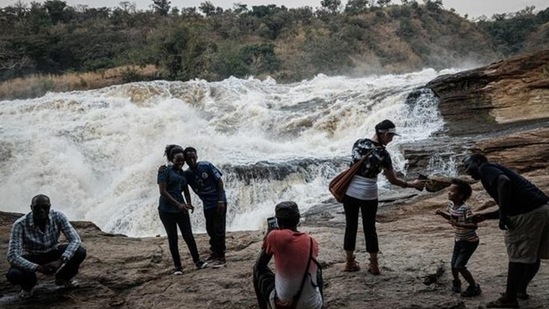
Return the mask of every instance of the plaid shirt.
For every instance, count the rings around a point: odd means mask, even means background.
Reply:
[[[32,271],[35,271],[39,265],[27,260],[23,255],[38,255],[48,252],[57,248],[59,244],[59,238],[61,231],[70,243],[62,255],[66,260],[71,258],[79,247],[81,243],[81,239],[64,214],[56,210],[50,209],[49,218],[46,224],[44,233],[34,222],[32,212],[20,218],[13,224],[9,244],[7,259],[12,266]]]

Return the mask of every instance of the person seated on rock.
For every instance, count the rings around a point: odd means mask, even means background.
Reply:
[[[278,228],[269,232],[264,240],[262,249],[253,269],[253,278],[254,288],[260,309],[277,308],[317,309],[323,306],[321,269],[316,260],[318,253],[318,243],[310,236],[297,230],[300,215],[297,203],[290,201],[278,203],[275,208],[275,212]],[[273,256],[275,260],[275,273],[273,273],[267,265]]]
[[[52,209],[49,197],[40,193],[31,200],[31,212],[15,221],[12,227],[9,243],[7,259],[11,266],[6,275],[9,282],[22,286],[21,297],[26,298],[32,296],[33,289],[37,282],[36,271],[48,275],[55,275],[55,284],[69,288],[78,286],[78,282],[72,278],[78,273],[80,265],[86,257],[86,251],[81,245],[81,239],[64,214],[59,211]],[[60,232],[64,235],[69,243],[63,245],[59,244]]]
[[[472,275],[466,266],[468,261],[479,245],[479,238],[476,232],[478,226],[473,220],[473,215],[469,206],[465,203],[472,194],[471,186],[466,182],[460,179],[452,179],[448,194],[449,203],[447,211],[437,210],[436,214],[441,216],[447,220],[451,224],[455,231],[455,239],[453,252],[451,262],[451,268],[453,279],[452,292],[459,293],[464,297],[473,297],[481,294],[480,286],[475,281]],[[465,291],[461,292],[461,282],[459,278],[460,273],[469,285]]]

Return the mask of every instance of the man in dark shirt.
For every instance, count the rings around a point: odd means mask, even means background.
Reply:
[[[487,219],[499,219],[499,228],[505,231],[505,242],[509,259],[506,291],[501,298],[487,304],[487,308],[519,308],[517,298],[528,299],[527,286],[539,270],[541,258],[549,259],[549,197],[525,178],[513,171],[501,165],[489,162],[485,156],[478,154],[474,154],[464,159],[465,171],[476,180],[480,180],[484,188],[499,206],[498,210],[481,215]]]
[[[184,151],[186,162],[189,167],[184,173],[189,185],[202,201],[205,219],[206,231],[210,238],[210,248],[211,252],[210,257],[206,259],[212,268],[220,268],[226,266],[225,252],[226,248],[225,240],[226,234],[226,217],[227,211],[226,206],[227,202],[222,178],[222,174],[212,163],[205,161],[198,161],[196,149],[192,147],[187,147]],[[189,196],[188,204],[193,205]]]

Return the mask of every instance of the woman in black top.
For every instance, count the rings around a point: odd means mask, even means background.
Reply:
[[[177,226],[178,226],[188,247],[196,267],[200,269],[206,267],[208,264],[200,259],[195,240],[192,231],[189,212],[195,209],[184,201],[189,200],[190,196],[186,179],[183,174],[182,168],[185,162],[185,159],[182,147],[175,145],[168,145],[165,149],[165,154],[169,161],[174,164],[167,167],[163,166],[159,169],[158,174],[157,181],[160,193],[159,204],[159,215],[167,234],[170,252],[174,263],[174,274],[178,275],[182,274],[182,267],[180,255],[178,249],[178,245]],[[185,199],[183,198],[182,191],[184,191]]]
[[[351,165],[358,162],[364,155],[368,156],[351,182],[348,188],[343,202],[345,211],[346,225],[344,240],[344,249],[346,253],[346,264],[344,270],[351,272],[360,270],[360,267],[354,256],[358,226],[358,215],[361,210],[363,227],[366,243],[366,249],[370,256],[369,272],[375,275],[380,274],[377,255],[379,251],[378,240],[375,223],[378,205],[377,177],[382,171],[390,183],[405,188],[413,188],[422,189],[426,181],[420,180],[408,182],[397,177],[392,165],[391,157],[384,147],[397,135],[394,124],[389,120],[384,120],[375,126],[376,132],[371,139],[359,139],[353,144]]]

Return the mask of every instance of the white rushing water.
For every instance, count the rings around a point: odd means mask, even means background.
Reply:
[[[53,207],[66,213],[71,220],[91,220],[106,231],[136,236],[165,234],[157,215],[158,191],[156,180],[158,166],[165,163],[163,152],[165,145],[173,143],[197,148],[199,159],[210,161],[223,171],[229,203],[228,230],[242,230],[262,228],[265,218],[273,214],[274,204],[284,200],[295,200],[303,211],[328,199],[327,183],[349,157],[355,139],[372,136],[374,124],[384,119],[393,120],[402,136],[396,138],[389,147],[396,168],[406,174],[404,158],[399,152],[399,144],[425,139],[444,126],[435,101],[427,96],[413,107],[405,104],[406,96],[417,87],[422,86],[444,72],[427,69],[416,73],[355,78],[318,76],[311,80],[290,84],[277,84],[274,80],[240,79],[233,78],[213,83],[202,81],[176,82],[157,81],[127,84],[96,90],[65,93],[49,93],[43,97],[30,100],[0,101],[0,181],[1,211],[28,212],[31,198],[38,193],[50,195]],[[192,216],[194,231],[205,231],[198,197],[193,200],[198,209]]]

